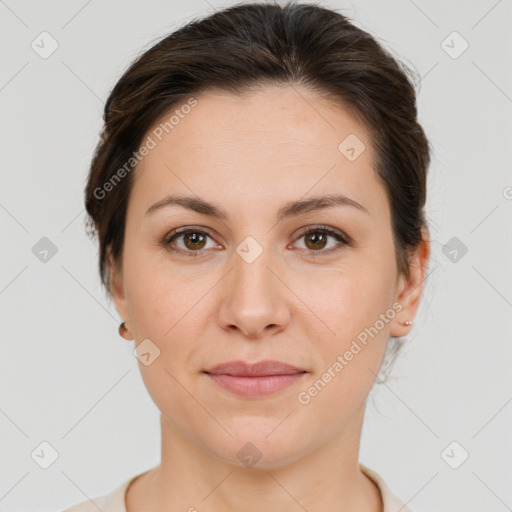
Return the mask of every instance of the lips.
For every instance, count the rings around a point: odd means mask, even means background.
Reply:
[[[213,375],[226,375],[242,377],[256,377],[265,376],[290,375],[300,373],[306,373],[306,370],[301,369],[286,363],[272,360],[266,360],[251,364],[240,360],[223,363],[204,371],[207,373]]]

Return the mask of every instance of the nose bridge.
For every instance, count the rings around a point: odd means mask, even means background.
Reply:
[[[282,285],[270,269],[277,266],[272,257],[274,251],[262,240],[257,240],[252,237],[247,237],[239,245],[233,255],[232,263],[233,267],[226,285],[228,289],[224,296],[222,320],[225,326],[236,326],[248,336],[266,335],[265,329],[270,325],[281,327],[287,322],[287,315],[288,309],[281,289]]]
[[[261,309],[272,296],[271,288],[273,287],[272,278],[274,277],[268,267],[272,267],[272,257],[270,248],[261,237],[258,241],[254,237],[250,236],[240,243],[233,258],[234,269],[232,279],[233,291],[236,295],[240,303],[245,303],[245,307],[256,310]]]

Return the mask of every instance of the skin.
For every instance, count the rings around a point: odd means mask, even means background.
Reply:
[[[213,90],[196,96],[198,103],[138,165],[128,206],[122,261],[109,260],[115,305],[128,330],[125,337],[139,343],[149,337],[161,353],[148,367],[138,362],[147,390],[161,412],[162,447],[161,464],[137,478],[127,490],[127,512],[142,510],[259,511],[349,511],[380,512],[383,507],[378,487],[358,469],[358,454],[366,401],[382,362],[390,336],[406,336],[411,328],[399,323],[415,319],[430,254],[428,235],[412,257],[410,280],[398,272],[392,239],[390,206],[384,189],[372,166],[374,155],[369,134],[357,120],[342,107],[301,86],[268,86],[240,96]],[[220,363],[237,359],[255,362],[266,358],[286,362],[308,371],[298,383],[266,398],[242,398],[220,388],[202,371]],[[351,345],[353,340],[397,302],[403,307],[306,406],[298,401],[298,394],[316,382]],[[343,194],[363,205],[367,212],[346,205],[305,213],[276,223],[276,212],[287,202],[334,193]],[[147,208],[172,193],[202,198],[226,212],[228,220],[221,220],[175,205],[145,215]],[[190,226],[207,231],[203,243],[177,236],[173,246],[186,251],[203,250],[196,258],[178,254],[162,241],[173,229]],[[296,236],[301,228],[325,224],[351,237],[352,245],[344,245],[331,235],[322,243],[310,236]],[[353,162],[337,149],[341,141],[353,132],[367,147]],[[263,249],[260,257],[248,264],[235,250],[247,236],[252,236]],[[263,454],[255,466],[246,468],[236,454],[249,441]]]

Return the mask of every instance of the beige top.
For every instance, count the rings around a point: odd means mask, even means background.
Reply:
[[[139,476],[144,473],[140,473],[127,481],[107,495],[100,497],[94,499],[94,503],[90,500],[82,502],[62,512],[98,512],[99,509],[103,512],[126,512],[125,495],[128,486]],[[409,508],[404,505],[396,496],[394,496],[380,475],[374,471],[359,463],[362,472],[374,481],[380,490],[384,506],[382,512],[412,512]]]

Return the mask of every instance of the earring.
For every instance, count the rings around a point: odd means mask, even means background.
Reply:
[[[413,321],[412,321],[406,320],[408,321],[402,322],[402,325],[407,326],[409,326],[413,324]]]
[[[125,336],[124,336],[127,331],[127,328],[125,322],[123,321],[119,326],[118,330],[121,337],[125,338]]]

